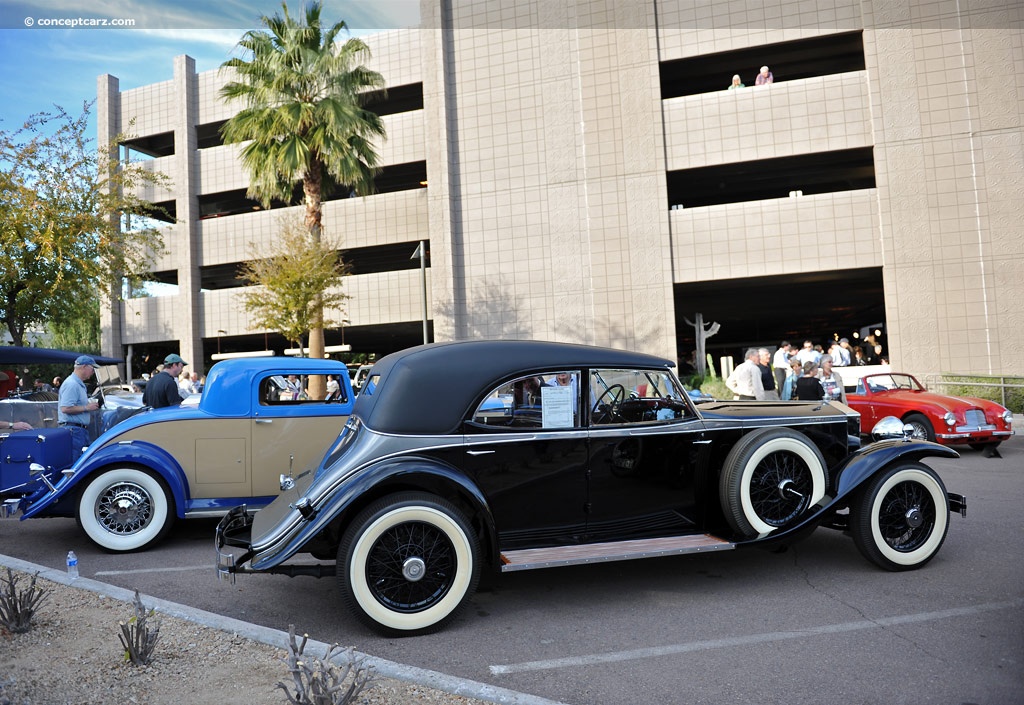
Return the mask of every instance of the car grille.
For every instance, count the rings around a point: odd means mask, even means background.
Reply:
[[[965,412],[965,423],[955,429],[957,433],[971,433],[981,431],[992,431],[996,428],[994,424],[987,424],[983,410],[972,409]]]
[[[965,411],[965,426],[975,426],[979,427],[985,425],[986,421],[985,416],[983,411],[975,409]]]

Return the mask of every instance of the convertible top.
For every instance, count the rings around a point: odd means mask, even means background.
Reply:
[[[361,417],[367,426],[380,432],[402,434],[441,434],[454,432],[480,397],[503,381],[525,373],[597,367],[620,368],[670,369],[675,365],[670,360],[641,353],[564,343],[518,340],[480,340],[428,344],[407,349],[384,357],[371,368],[370,376],[380,375],[380,380],[372,392],[358,395],[353,414]]]
[[[76,358],[84,353],[78,352],[34,347],[0,346],[0,365],[27,364],[73,364]],[[122,363],[123,359],[91,355],[99,365],[116,365]]]

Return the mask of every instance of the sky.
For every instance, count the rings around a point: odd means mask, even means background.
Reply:
[[[56,104],[78,117],[84,102],[96,100],[97,77],[108,73],[118,78],[121,91],[173,78],[173,57],[186,53],[195,59],[197,72],[215,69],[234,54],[234,47],[245,31],[262,27],[259,17],[281,13],[281,0],[39,0],[33,2],[0,0],[0,59],[4,68],[0,81],[0,130],[16,131],[31,114],[53,111]],[[419,0],[324,0],[322,19],[329,23],[344,20],[354,36],[419,24]],[[290,0],[287,7],[293,16],[299,13],[300,0]],[[131,29],[109,25],[131,23]],[[88,137],[96,137],[94,127]]]

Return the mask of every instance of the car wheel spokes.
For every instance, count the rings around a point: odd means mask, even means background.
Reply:
[[[111,485],[97,498],[95,515],[98,522],[108,531],[115,534],[124,535],[134,534],[148,525],[153,515],[153,500],[144,488],[134,483],[125,482]]]
[[[765,457],[758,465],[751,480],[750,495],[752,504],[763,521],[772,526],[783,526],[801,514],[805,509],[812,490],[810,477],[805,465],[799,457],[790,452],[776,452]]]
[[[367,581],[377,600],[390,609],[403,612],[416,612],[427,608],[445,596],[451,585],[451,581],[456,572],[456,562],[454,548],[443,532],[430,525],[420,522],[410,522],[395,526],[381,536],[371,551],[367,563]]]
[[[930,494],[920,484],[904,482],[893,487],[884,500],[879,513],[879,528],[883,538],[894,550],[906,552],[913,551],[922,545],[929,537],[935,522],[935,507]]]

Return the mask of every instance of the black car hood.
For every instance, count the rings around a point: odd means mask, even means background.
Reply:
[[[704,420],[724,420],[778,418],[812,418],[857,415],[855,411],[849,407],[837,402],[802,401],[714,401],[699,403],[698,408]]]

